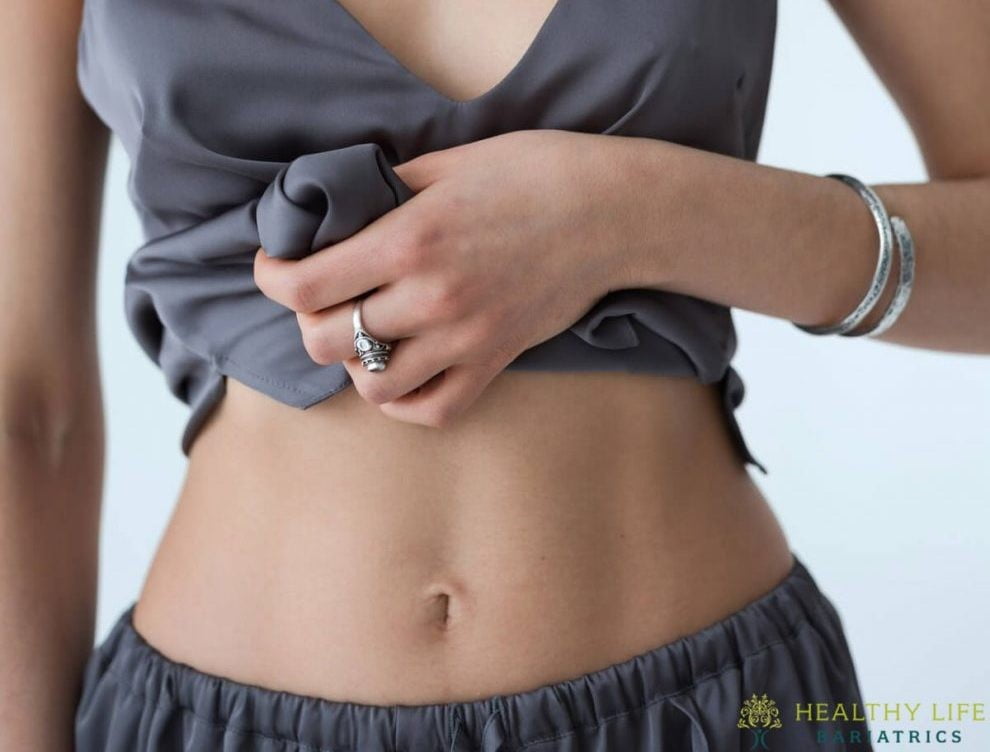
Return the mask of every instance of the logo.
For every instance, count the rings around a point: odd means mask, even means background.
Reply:
[[[765,749],[770,750],[767,737],[770,730],[781,728],[780,711],[775,701],[769,698],[766,693],[759,697],[754,693],[751,698],[744,702],[741,709],[737,729],[749,729],[753,735],[753,744],[749,750]]]

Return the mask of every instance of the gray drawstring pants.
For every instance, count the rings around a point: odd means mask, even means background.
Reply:
[[[131,605],[89,659],[75,722],[76,752],[516,752],[734,752],[738,750],[790,752],[872,751],[865,721],[810,722],[812,706],[864,707],[839,615],[797,557],[791,571],[773,590],[726,618],[698,632],[597,671],[527,691],[464,702],[388,706],[326,700],[253,686],[205,673],[166,658],[134,631]]]

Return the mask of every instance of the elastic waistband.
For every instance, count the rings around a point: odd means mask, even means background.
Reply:
[[[831,606],[802,562],[795,555],[793,566],[786,578],[766,594],[721,621],[695,633],[600,670],[524,692],[498,695],[475,701],[414,705],[375,705],[315,698],[249,685],[205,673],[166,658],[135,630],[132,619],[134,604],[122,614],[91,660],[100,676],[110,675],[117,686],[148,704],[177,709],[205,723],[257,737],[294,743],[303,752],[334,752],[384,750],[407,752],[427,748],[422,737],[436,729],[436,738],[452,740],[450,749],[479,750],[524,749],[585,730],[689,691],[701,683],[740,666],[746,658],[794,637],[806,624],[832,618]]]

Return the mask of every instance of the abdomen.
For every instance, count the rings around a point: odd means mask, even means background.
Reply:
[[[306,411],[284,406],[229,379],[226,397],[192,448],[186,482],[139,602],[134,624],[162,653],[199,669],[261,686],[334,699],[386,704],[451,701],[524,690],[610,665],[704,627],[768,591],[787,574],[791,563],[787,543],[764,499],[732,448],[714,389],[691,379],[620,373],[502,372],[467,413],[443,429],[397,422],[350,389]]]

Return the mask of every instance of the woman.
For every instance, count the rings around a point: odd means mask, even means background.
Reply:
[[[75,87],[79,0],[16,1],[17,24],[4,24],[6,169],[6,247],[33,249],[10,257],[3,283],[3,535],[0,746],[13,749],[76,750],[619,750],[828,749],[813,725],[793,722],[794,703],[861,700],[839,617],[790,548],[746,464],[756,464],[731,416],[741,397],[728,306],[747,308],[810,328],[848,320],[870,286],[873,303],[854,333],[870,331],[911,292],[877,337],[915,347],[987,353],[990,189],[989,17],[977,4],[832,2],[911,121],[933,182],[875,186],[884,214],[852,183],[754,164],[773,49],[774,4],[514,1],[499,15],[480,3],[364,2],[174,4],[87,0],[78,50],[83,101]],[[103,430],[93,318],[93,272],[107,124],[132,155],[131,190],[149,239],[128,265],[127,316],[139,341],[192,412],[182,445],[190,460],[182,492],[139,599],[91,655]],[[829,725],[857,747],[870,749],[863,723]],[[917,248],[916,283],[903,282],[911,237]]]

